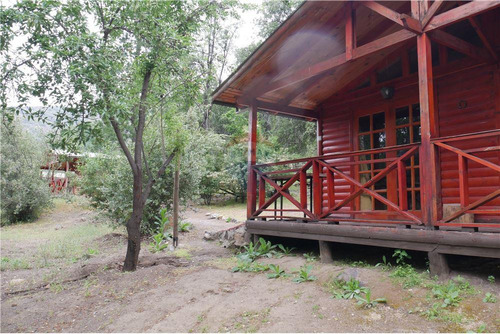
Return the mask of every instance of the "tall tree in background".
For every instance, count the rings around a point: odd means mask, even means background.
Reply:
[[[182,108],[187,108],[196,101],[200,83],[193,69],[191,50],[195,36],[203,22],[210,22],[224,4],[202,0],[180,1],[75,1],[25,0],[1,11],[3,25],[1,51],[4,58],[1,95],[3,114],[17,113],[22,110],[33,118],[44,119],[44,109],[31,109],[29,100],[34,96],[45,106],[55,106],[59,108],[52,126],[56,129],[54,137],[62,147],[72,147],[76,144],[85,142],[87,138],[99,136],[103,127],[112,126],[117,142],[128,162],[133,178],[133,193],[132,214],[127,219],[128,244],[123,270],[136,270],[140,248],[140,227],[146,202],[153,185],[160,178],[182,144],[165,145],[165,137],[170,130],[162,115],[162,105],[174,95],[182,95],[185,102]],[[144,149],[143,138],[146,126],[153,120],[160,128],[163,161],[158,169],[153,171],[148,163],[148,151]],[[9,89],[15,94],[17,101],[8,103]]]

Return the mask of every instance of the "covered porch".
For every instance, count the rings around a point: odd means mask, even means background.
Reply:
[[[248,232],[256,234],[320,240],[362,244],[412,249],[447,254],[460,254],[500,258],[500,121],[500,77],[498,57],[500,45],[500,30],[496,20],[499,14],[500,1],[453,2],[418,0],[389,2],[304,2],[213,94],[213,102],[249,110],[247,224]],[[317,156],[289,161],[258,163],[257,140],[257,112],[270,112],[279,116],[292,117],[317,123]]]

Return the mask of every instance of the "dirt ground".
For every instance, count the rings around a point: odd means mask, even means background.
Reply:
[[[57,208],[34,223],[2,228],[1,247],[2,264],[1,285],[1,332],[433,332],[500,331],[499,303],[486,303],[482,301],[487,291],[500,298],[499,276],[496,283],[489,282],[482,276],[469,272],[460,273],[476,288],[476,293],[466,296],[447,318],[431,320],[421,313],[435,302],[428,288],[421,286],[404,289],[399,282],[389,277],[390,272],[371,265],[338,261],[333,264],[322,264],[317,261],[307,262],[300,248],[294,256],[257,260],[261,263],[277,264],[289,273],[307,263],[312,265],[312,272],[318,279],[312,282],[294,283],[291,278],[268,279],[266,273],[231,272],[236,263],[235,250],[222,248],[219,242],[203,240],[204,231],[216,231],[235,226],[222,220],[208,219],[204,210],[185,212],[185,219],[195,226],[191,231],[180,235],[180,246],[176,251],[150,252],[147,239],[143,244],[139,269],[132,273],[122,273],[120,269],[126,247],[126,240],[122,231],[115,231],[94,221],[95,213],[73,204]],[[327,286],[331,279],[346,271],[357,276],[362,283],[371,288],[373,297],[385,297],[388,304],[380,304],[371,309],[362,309],[354,300],[334,299]],[[76,240],[77,244],[68,243],[67,239]],[[50,240],[62,240],[55,243]]]

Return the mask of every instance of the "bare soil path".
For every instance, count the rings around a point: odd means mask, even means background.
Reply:
[[[487,291],[499,297],[498,283],[492,284],[480,278],[470,278],[478,292],[463,299],[460,305],[453,310],[454,319],[430,320],[421,314],[434,302],[427,288],[419,286],[404,290],[400,283],[389,277],[389,272],[373,267],[353,267],[343,263],[323,264],[316,261],[309,262],[301,255],[258,260],[262,263],[278,264],[289,273],[307,263],[312,265],[312,273],[318,278],[315,282],[294,283],[291,278],[268,279],[266,273],[236,273],[231,270],[236,264],[235,250],[225,249],[216,241],[203,241],[204,231],[217,231],[235,225],[221,220],[208,219],[204,211],[190,211],[185,214],[186,220],[194,224],[194,230],[180,235],[180,247],[174,252],[151,253],[148,249],[148,240],[144,241],[139,270],[132,273],[121,273],[120,268],[126,248],[125,238],[120,231],[114,231],[93,221],[94,213],[75,205],[69,205],[44,216],[39,222],[2,229],[2,259],[11,266],[2,267],[1,288],[1,332],[353,332],[448,332],[477,330],[484,324],[486,331],[500,332],[499,303],[486,303],[481,301]],[[385,297],[389,302],[370,309],[361,309],[354,300],[334,299],[327,286],[328,282],[346,270],[354,272],[365,285],[371,288],[373,297]],[[79,242],[79,248],[65,240],[72,236]],[[38,253],[48,247],[45,262]],[[15,259],[22,259],[24,263],[14,266]],[[91,235],[83,237],[74,231]]]

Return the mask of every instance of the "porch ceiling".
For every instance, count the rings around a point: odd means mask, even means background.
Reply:
[[[301,70],[345,53],[345,19],[346,3],[338,1],[310,1],[304,3],[213,93],[213,102],[237,106],[248,104],[249,100],[256,98],[261,101],[274,104],[312,110],[333,94],[337,92],[401,47],[401,43],[350,61],[314,77],[287,85],[286,80]],[[374,40],[399,31],[406,33],[400,26],[367,8],[355,3],[356,11],[356,23],[355,28],[358,48]],[[400,13],[410,14],[410,1],[387,1],[379,3]],[[274,83],[282,83],[277,90],[272,88]]]

